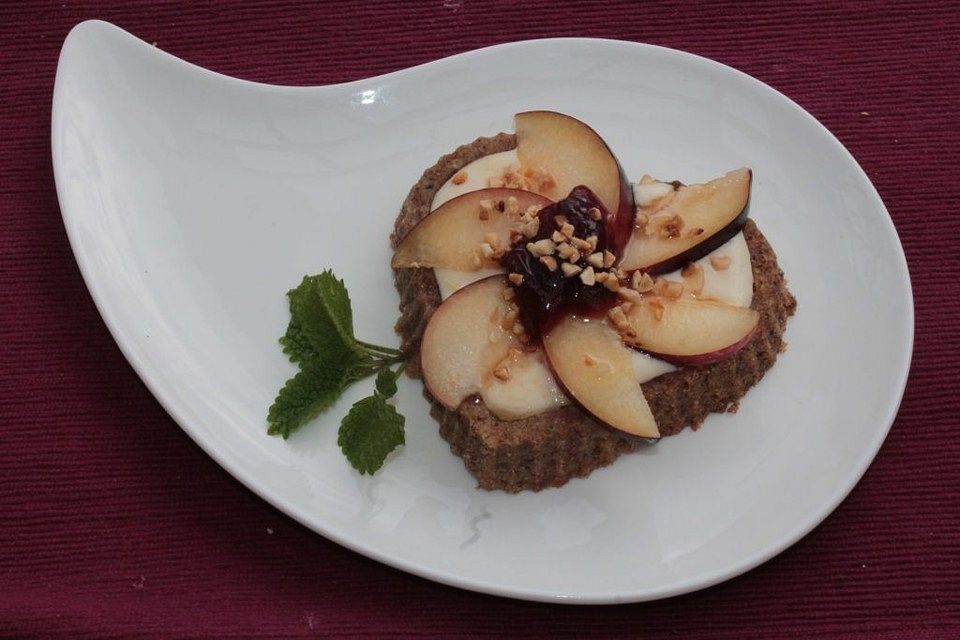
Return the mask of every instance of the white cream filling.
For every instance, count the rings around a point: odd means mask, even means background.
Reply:
[[[447,201],[462,194],[487,188],[489,179],[501,177],[510,166],[519,164],[517,153],[515,149],[485,156],[468,164],[455,175],[464,174],[466,178],[461,184],[454,184],[453,178],[447,180],[436,193],[431,205],[431,212]]]
[[[704,275],[704,287],[698,298],[709,299],[739,307],[750,307],[753,296],[753,275],[750,254],[744,235],[741,231],[723,245],[694,263],[702,268]],[[665,279],[683,283],[683,278],[679,270],[661,276]],[[713,265],[712,259],[729,258],[729,262],[725,269],[717,270]]]

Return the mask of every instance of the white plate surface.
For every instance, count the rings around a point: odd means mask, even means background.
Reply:
[[[864,173],[834,137],[797,105],[762,83],[718,63],[672,50],[623,42],[581,39],[529,41],[484,49],[376,78],[328,87],[288,88],[238,81],[182,62],[101,21],[76,26],[65,42],[57,74],[52,121],[53,161],[63,217],[77,261],[107,325],[133,367],[175,420],[223,467],[275,506],[331,540],[391,565],[451,585],[512,597],[579,603],[608,603],[654,599],[702,588],[744,572],[778,553],[816,526],[850,491],[875,455],[895,416],[904,387],[912,349],[913,309],[905,257],[884,206]],[[733,415],[711,416],[697,434],[689,430],[560,489],[514,495],[481,491],[440,438],[417,381],[403,380],[397,406],[407,417],[407,443],[374,478],[356,475],[335,445],[337,424],[351,403],[371,392],[372,382],[358,384],[324,416],[287,441],[265,435],[265,413],[278,387],[294,372],[276,344],[288,320],[284,292],[305,274],[331,267],[346,280],[354,305],[358,336],[393,345],[398,299],[392,285],[387,236],[400,203],[425,167],[462,142],[511,128],[513,113],[539,107],[578,116],[601,132],[633,180],[645,172],[696,183],[745,164],[756,171],[751,214],[775,247],[800,306],[786,333],[790,348]]]

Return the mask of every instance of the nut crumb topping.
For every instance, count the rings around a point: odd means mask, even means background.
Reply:
[[[460,185],[466,182],[468,178],[467,171],[461,170],[452,177],[451,182],[455,185]]]
[[[588,266],[578,275],[582,283],[587,286],[593,286],[596,281],[596,275],[592,266]]]
[[[599,208],[595,207],[591,207],[587,212],[594,221],[600,221],[602,217],[602,213]]]
[[[606,288],[611,291],[616,292],[621,288],[620,285],[619,279],[611,274],[607,274],[609,275],[603,283]]]
[[[617,292],[618,296],[624,300],[635,303],[639,303],[642,299],[641,294],[634,289],[626,287],[621,287]]]
[[[597,252],[592,254],[587,257],[587,262],[592,266],[596,268],[603,268],[604,264],[604,258],[603,253]]]
[[[664,306],[659,301],[653,300],[649,302],[650,308],[656,321],[661,321],[663,317],[664,311]]]
[[[584,364],[587,366],[594,366],[597,364],[597,360],[591,355],[588,353],[584,355]]]
[[[680,215],[664,213],[662,214],[657,214],[649,218],[645,226],[644,231],[645,235],[657,235],[662,238],[667,239],[675,239],[681,237],[681,233],[684,227],[684,223],[683,219]]]
[[[632,277],[632,288],[641,293],[646,293],[652,291],[654,286],[654,280],[647,272],[634,271]]]
[[[532,254],[536,256],[548,256],[554,253],[557,248],[556,244],[549,237],[538,241],[527,243],[526,248]]]
[[[524,275],[517,273],[511,273],[508,275],[508,279],[513,285],[519,286],[523,283],[524,279]]]
[[[561,266],[561,269],[565,277],[569,278],[577,275],[582,272],[582,268],[574,264],[568,262],[564,262]]]
[[[711,266],[717,271],[723,271],[728,269],[732,261],[732,259],[728,256],[711,256],[710,261]]]
[[[493,375],[497,378],[502,381],[508,381],[511,377],[511,375],[508,367],[504,365],[500,365],[493,371]]]
[[[552,234],[551,238],[554,242],[558,243],[565,243],[566,239],[559,231],[555,230]]]
[[[502,175],[488,180],[488,187],[507,187],[544,194],[548,193],[556,184],[551,174],[539,168],[533,167],[519,167],[515,165],[506,169]]]
[[[509,196],[507,200],[507,212],[513,215],[520,214],[520,209],[519,202],[515,196]]]
[[[539,233],[539,229],[540,223],[539,218],[533,218],[532,220],[526,223],[522,229],[522,235],[528,238],[532,238]]]
[[[516,323],[518,316],[518,310],[514,305],[504,316],[500,324],[503,329],[509,331],[513,328]]]
[[[653,290],[655,294],[667,298],[676,299],[681,297],[684,289],[682,283],[667,280],[659,277],[655,282]]]
[[[603,250],[603,267],[608,269],[612,267],[616,260],[616,256],[611,252],[607,250]]]
[[[575,231],[575,227],[568,222],[564,222],[560,229],[560,233],[566,238],[569,239],[573,237]]]
[[[540,257],[540,262],[546,266],[549,271],[553,272],[557,270],[558,264],[556,259],[549,255],[545,255]]]
[[[582,253],[590,253],[594,251],[595,245],[585,240],[575,236],[570,239],[570,243],[575,247]]]

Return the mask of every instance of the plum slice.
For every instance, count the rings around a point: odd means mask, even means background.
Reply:
[[[551,204],[550,200],[534,193],[514,189],[494,188],[470,192],[449,200],[416,224],[398,246],[391,263],[392,268],[409,267],[422,267],[474,271],[484,268],[497,268],[496,259],[483,253],[481,246],[493,237],[499,249],[504,250],[511,245],[511,232],[515,232],[522,213],[530,206],[544,207]]]
[[[486,278],[458,290],[440,305],[432,315],[424,331],[421,347],[421,365],[424,381],[431,394],[446,407],[455,410],[466,397],[480,392],[498,362],[504,359],[518,342],[516,335],[504,328],[504,318],[512,310],[501,294],[507,286],[505,277],[500,275]]]
[[[543,336],[543,347],[554,375],[569,397],[603,424],[634,437],[649,439],[660,438],[660,433],[653,415],[635,375],[632,355],[618,333],[601,318],[566,315],[555,322]]]
[[[653,274],[667,273],[699,259],[725,243],[740,231],[748,217],[752,172],[743,167],[704,184],[684,185],[674,183],[666,205],[658,209],[651,207],[649,211],[639,210],[646,218],[643,225],[635,228],[624,250],[618,267],[625,271],[641,270]]]
[[[684,298],[670,299],[658,296],[644,296],[642,300],[632,305],[626,317],[630,331],[624,334],[623,338],[626,343],[669,362],[680,365],[700,366],[723,360],[733,355],[749,342],[759,324],[759,314],[756,310],[710,301]]]
[[[594,192],[604,207],[608,218],[607,225],[611,231],[611,249],[616,253],[624,246],[633,223],[634,213],[632,191],[619,163],[606,143],[592,128],[576,118],[550,111],[529,111],[515,115],[515,130],[517,138],[517,153],[521,166],[537,168],[548,172],[556,184],[548,195],[555,200],[562,198],[579,185],[584,185]]]

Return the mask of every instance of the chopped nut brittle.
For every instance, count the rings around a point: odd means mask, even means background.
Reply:
[[[574,264],[568,263],[570,262],[566,262],[561,265],[561,269],[565,277],[572,277],[582,272],[582,268]]]
[[[598,268],[603,268],[604,264],[604,258],[603,253],[597,252],[592,254],[587,257],[587,262],[592,266]]]
[[[729,256],[711,256],[710,261],[712,267],[717,271],[723,271],[729,268],[732,260]]]
[[[492,187],[504,187],[513,188],[545,194],[556,185],[555,181],[549,173],[539,168],[528,167],[520,168],[515,165],[506,169],[501,177],[488,179],[488,185]]]
[[[595,245],[585,240],[575,236],[570,239],[570,243],[575,247],[582,253],[590,253],[594,251]]]
[[[611,268],[616,260],[616,256],[611,252],[607,250],[604,250],[603,255],[603,264],[604,268]]]
[[[556,244],[549,237],[535,242],[531,242],[526,245],[527,250],[532,254],[538,256],[547,256],[553,254],[556,250]]]
[[[546,266],[548,270],[552,272],[556,271],[558,267],[558,263],[554,257],[547,255],[549,256],[541,256],[539,261]]]
[[[655,300],[649,301],[649,306],[654,317],[655,321],[661,321],[663,317],[664,311],[664,306],[659,302]]]
[[[516,322],[518,317],[518,310],[515,308],[511,308],[504,316],[501,322],[501,326],[504,330],[511,331]]]
[[[654,280],[647,272],[634,271],[632,277],[632,288],[641,293],[646,293],[652,291],[654,287]]]
[[[624,300],[636,303],[639,303],[642,299],[641,294],[635,290],[631,288],[625,287],[621,287],[617,292],[618,296]]]
[[[654,293],[666,298],[675,299],[680,298],[684,290],[682,283],[667,280],[659,277],[654,284]]]
[[[528,238],[532,238],[539,233],[539,229],[540,223],[539,218],[534,218],[523,227],[522,232],[524,236]]]
[[[592,266],[587,266],[579,275],[581,282],[585,285],[589,286],[593,286],[596,282],[594,270]]]

